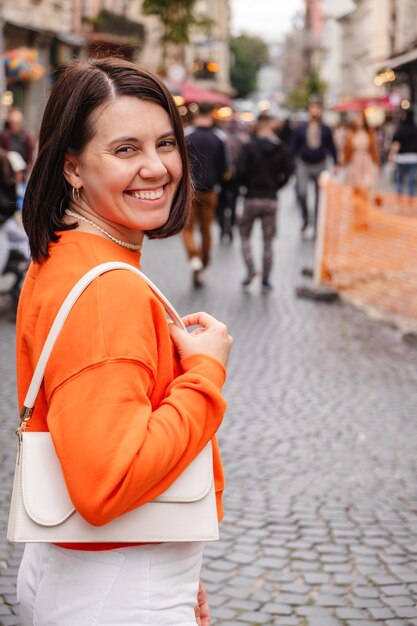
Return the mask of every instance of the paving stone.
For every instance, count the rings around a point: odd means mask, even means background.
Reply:
[[[330,616],[328,617],[322,617],[318,618],[312,617],[308,619],[308,625],[311,626],[342,626],[342,622],[339,620]]]
[[[270,620],[270,615],[259,611],[255,612],[244,612],[239,615],[239,621],[242,622],[252,624],[268,624]]]
[[[323,544],[321,545],[317,545],[315,549],[316,549],[317,552],[325,554],[347,554],[347,549],[343,546],[331,544]]]
[[[287,593],[302,594],[306,594],[310,592],[310,586],[301,584],[290,584],[286,583],[281,586],[281,591]]]
[[[293,611],[293,607],[288,605],[277,603],[272,603],[272,602],[264,605],[262,608],[263,611],[274,615],[291,615]]]
[[[366,598],[352,597],[351,601],[353,606],[359,608],[372,608],[381,607],[383,606],[379,599],[373,598]]]
[[[276,598],[277,602],[281,604],[287,604],[293,606],[298,606],[303,605],[307,603],[307,595],[303,595],[291,593],[279,593]]]
[[[379,591],[376,589],[372,587],[356,587],[353,591],[354,595],[358,597],[367,598],[378,598],[379,596]]]
[[[391,576],[381,575],[372,575],[368,578],[375,584],[380,586],[385,585],[400,584],[399,580]]]
[[[228,599],[227,606],[232,609],[236,609],[240,611],[244,610],[249,611],[256,611],[261,605],[261,603],[253,600],[246,600],[238,599],[240,600],[233,599],[232,600]],[[211,604],[211,601],[208,603]]]
[[[385,595],[390,596],[402,596],[408,594],[408,588],[403,585],[385,586],[385,585],[380,587],[380,591],[382,591]]]
[[[348,575],[344,574],[336,574],[334,578],[336,584],[339,585],[349,585],[354,584],[361,585],[366,584],[366,578],[362,576],[360,576],[349,574]]]
[[[221,607],[216,609],[216,617],[217,619],[226,620],[232,619],[237,617],[236,611],[225,607]]]
[[[327,617],[331,617],[331,613],[329,609],[324,607],[318,606],[309,605],[307,606],[301,606],[296,608],[296,613],[300,616],[307,617],[309,621],[313,617],[318,617],[322,618]]]
[[[287,564],[287,560],[280,559],[276,558],[266,557],[262,557],[256,561],[257,566],[263,568],[271,568],[280,570],[284,568]]]
[[[315,599],[315,604],[318,606],[332,607],[336,607],[345,606],[346,602],[345,599],[337,595],[323,594],[319,594]]]
[[[350,564],[325,564],[323,567],[324,571],[328,573],[346,573],[351,572],[352,568]]]
[[[290,561],[290,565],[292,570],[303,572],[316,571],[320,565],[316,562],[312,562],[295,560],[294,561]]]
[[[383,620],[390,619],[395,617],[394,613],[389,609],[387,608],[369,608],[368,610],[372,617],[377,620]]]
[[[336,608],[336,616],[341,619],[345,620],[350,619],[355,620],[366,619],[366,613],[359,609],[346,607],[344,608]]]
[[[330,581],[330,576],[329,574],[321,573],[317,573],[307,572],[302,575],[304,579],[307,584],[316,585],[324,584]]]
[[[295,560],[312,561],[317,561],[318,556],[316,552],[312,551],[301,550],[297,550],[292,553],[291,558]]]
[[[402,618],[417,618],[417,607],[413,607],[399,606],[394,609],[394,611],[397,617]]]
[[[415,602],[411,596],[384,596],[383,599],[384,603],[392,607],[402,607],[413,606]]]
[[[346,593],[346,589],[341,586],[331,585],[323,585],[320,587],[320,591],[322,594],[337,595],[342,595]]]

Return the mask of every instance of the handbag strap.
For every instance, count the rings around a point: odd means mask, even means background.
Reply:
[[[20,426],[17,431],[18,437],[24,428],[32,413],[34,404],[40,388],[44,375],[47,363],[55,343],[69,314],[79,297],[91,282],[100,275],[113,270],[128,270],[136,274],[140,277],[147,283],[164,307],[168,315],[177,326],[185,330],[186,328],[180,316],[172,305],[162,293],[145,274],[138,269],[127,263],[114,261],[101,264],[93,268],[86,273],[81,278],[74,286],[66,297],[59,310],[52,325],[39,358],[29,387],[24,402],[20,416]]]

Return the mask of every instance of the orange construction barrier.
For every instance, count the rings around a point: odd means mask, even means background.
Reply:
[[[321,210],[316,255],[315,282],[336,288],[340,293],[356,303],[365,305],[412,320],[417,320],[417,199],[392,193],[378,192],[355,189],[327,177],[322,180]]]

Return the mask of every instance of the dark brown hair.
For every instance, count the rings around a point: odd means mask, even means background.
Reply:
[[[181,120],[173,98],[163,82],[147,70],[125,60],[113,58],[74,61],[66,68],[55,83],[46,106],[40,130],[38,155],[34,164],[28,183],[23,206],[23,224],[28,235],[33,261],[40,262],[49,256],[49,244],[59,239],[57,232],[76,228],[76,225],[65,224],[63,220],[64,212],[69,203],[70,188],[63,174],[64,160],[67,153],[79,155],[94,135],[95,130],[92,116],[97,109],[116,97],[131,96],[157,103],[167,112],[172,123],[182,163],[183,173],[167,222],[161,227],[145,233],[151,239],[164,238],[177,233],[183,228],[187,220],[191,198],[191,182],[188,157]]]

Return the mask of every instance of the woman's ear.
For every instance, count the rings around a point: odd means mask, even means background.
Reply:
[[[65,157],[64,162],[63,173],[66,180],[72,188],[74,187],[79,189],[82,185],[81,177],[80,177],[78,169],[78,162],[77,158],[73,155],[67,153]]]

